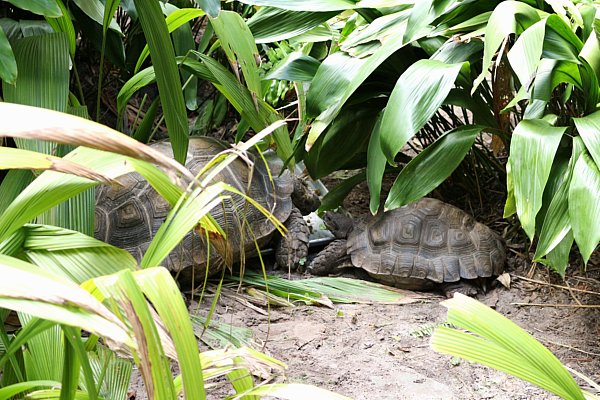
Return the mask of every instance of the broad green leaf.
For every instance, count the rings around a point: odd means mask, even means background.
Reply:
[[[14,84],[17,77],[17,66],[14,54],[10,44],[1,26],[0,27],[0,80],[4,81],[9,84]]]
[[[74,59],[75,58],[76,46],[77,46],[75,29],[73,25],[73,21],[69,13],[62,0],[54,0],[60,8],[62,13],[62,17],[54,18],[46,17],[46,21],[51,25],[55,32],[63,32],[67,35],[69,46],[69,50],[71,58]]]
[[[546,21],[546,29],[543,50],[543,58],[568,61],[579,64],[579,54],[583,48],[583,44],[568,25],[557,15],[550,15]]]
[[[183,381],[184,390],[186,399],[204,399],[205,395],[202,368],[198,354],[198,346],[188,312],[180,291],[170,272],[163,268],[151,268],[136,273],[135,278],[144,294],[152,304],[161,318],[174,343],[178,358],[178,363]]]
[[[457,7],[460,3],[460,1],[454,0],[423,0],[415,2],[408,22],[408,26],[403,39],[406,43],[413,41],[413,37],[420,36],[422,31],[431,31],[434,27],[428,27],[435,19],[441,15],[446,13],[453,8]]]
[[[248,25],[257,43],[269,43],[288,39],[309,31],[323,23],[338,14],[337,11],[321,13],[307,11],[299,12],[270,7],[262,7],[248,21]]]
[[[188,145],[188,137],[189,133],[186,109],[172,43],[159,3],[155,1],[134,0],[144,34],[148,43],[154,67],[165,120],[176,160],[181,163],[185,163]]]
[[[594,250],[600,241],[600,170],[588,154],[582,154],[577,161],[569,190],[569,214],[573,231],[574,238],[579,248],[585,264],[587,264],[591,254]]]
[[[463,65],[462,63],[448,65],[439,61],[427,60],[420,60],[407,69],[398,80],[390,97],[382,119],[380,132],[382,151],[391,164],[399,150],[422,128],[441,105],[454,85],[455,80]]]
[[[587,149],[592,157],[598,168],[600,168],[600,111],[579,118],[573,118],[576,127]]]
[[[394,209],[419,199],[429,193],[447,178],[462,161],[464,157],[472,146],[478,134],[484,129],[480,126],[463,126],[444,135],[421,152],[402,169],[391,189],[385,204],[385,210]]]
[[[274,68],[272,69],[264,79],[275,79],[293,81],[311,81],[319,68],[320,62],[312,57],[303,54],[299,52],[292,52]]]
[[[530,382],[565,399],[585,400],[581,390],[571,375],[555,356],[539,342],[507,318],[475,300],[458,293],[451,299],[441,303],[448,308],[448,322],[457,327],[469,331],[465,332],[442,326],[435,329],[430,346],[436,351],[461,357],[467,360],[477,362],[508,373]]]
[[[91,292],[99,292],[102,297],[110,299],[112,304],[119,304],[120,308],[114,307],[114,311],[123,319],[131,321],[130,328],[136,339],[137,345],[135,359],[141,372],[149,398],[162,399],[173,399],[177,397],[171,373],[169,360],[166,354],[173,355],[171,338],[165,337],[163,342],[160,333],[162,322],[160,325],[155,322],[149,304],[132,271],[128,270],[123,270],[116,274],[98,278],[84,283],[84,287]],[[193,393],[190,398],[198,398]]]
[[[597,34],[589,35],[582,49],[580,54],[582,58],[586,60],[595,72],[596,76],[600,78],[600,41]]]
[[[380,112],[376,124],[371,134],[368,146],[367,159],[366,179],[370,195],[370,210],[373,215],[379,211],[382,182],[387,161],[381,147],[381,141],[380,137],[381,123],[383,112]]]
[[[281,119],[280,115],[269,105],[260,98],[253,97],[252,93],[234,77],[235,76],[215,60],[203,54],[197,52],[193,52],[202,61],[214,78],[211,81],[215,86],[230,102],[234,107],[256,132],[261,131],[277,121]],[[286,160],[290,159],[293,151],[287,128],[281,127],[274,131],[273,137],[277,145],[277,153],[281,159]],[[195,64],[190,61],[189,65]]]
[[[521,34],[507,55],[509,61],[512,68],[522,85],[529,89],[533,80],[537,76],[535,74],[539,64],[542,53],[546,28],[546,20],[541,20],[531,26]]]
[[[24,238],[22,250],[29,261],[44,269],[52,272],[57,276],[62,276],[76,283],[81,283],[89,279],[118,272],[122,269],[135,269],[137,264],[134,258],[126,251],[75,231],[51,226],[27,224],[17,234],[22,234]]]
[[[0,215],[18,195],[34,178],[33,174],[28,170],[10,170],[5,176],[0,185]]]
[[[517,213],[516,203],[514,189],[514,180],[512,172],[510,163],[506,163],[506,170],[507,180],[506,184],[507,188],[507,199],[504,207],[503,216],[505,219]]]
[[[70,60],[68,40],[65,33],[61,32],[39,36],[26,37],[17,41],[13,47],[19,71],[18,77],[15,85],[9,85],[3,81],[3,97],[4,101],[42,107],[60,111],[66,111],[69,89],[69,64]],[[26,149],[32,150],[36,149],[35,145]],[[48,148],[41,145],[40,149]],[[45,153],[51,153],[49,148]]]
[[[238,68],[241,69],[247,87],[253,96],[262,98],[262,85],[258,70],[257,61],[260,59],[254,38],[247,25],[240,15],[235,12],[229,11],[221,11],[217,17],[211,19],[211,24],[216,34],[232,68],[237,75]]]
[[[482,72],[473,83],[472,93],[485,78],[491,65],[493,58],[504,40],[511,34],[520,34],[540,19],[536,9],[522,2],[512,1],[503,1],[496,7],[488,21],[485,32],[485,45]]]
[[[21,9],[26,10],[38,15],[42,15],[48,17],[56,18],[61,16],[61,10],[58,6],[54,0],[48,0],[44,1],[36,0],[5,0],[8,2]]]
[[[566,127],[554,127],[542,120],[523,120],[517,126],[514,131],[511,143],[509,162],[514,188],[514,194],[517,212],[523,228],[531,241],[535,233],[536,216],[542,205],[542,197],[556,151]]]
[[[355,57],[364,58],[375,52],[380,48],[382,43],[393,38],[395,39],[397,34],[404,32],[410,14],[409,10],[401,10],[396,12],[376,18],[363,29],[357,29],[351,32],[345,40],[340,45],[342,50]],[[428,32],[424,31],[419,34],[422,38]],[[398,38],[403,43],[409,43],[408,41]]]
[[[114,29],[112,25],[115,13],[120,4],[120,0],[105,0],[102,24],[103,30],[105,34],[109,27]]]
[[[0,282],[0,306],[6,308],[24,312],[37,317],[68,325],[81,327],[94,334],[111,339],[111,343],[124,347],[133,348],[134,344],[128,335],[125,326],[94,297],[74,283],[56,277],[40,269],[36,266],[8,256],[0,255],[0,266],[3,278]],[[41,292],[38,288],[45,288]]]
[[[195,0],[195,3],[203,10],[209,15],[212,17],[216,17],[220,11],[220,0]]]
[[[537,244],[534,260],[538,260],[562,243],[565,247],[565,238],[571,231],[571,221],[569,215],[569,209],[568,196],[576,162],[584,151],[584,146],[580,137],[573,138],[573,148],[571,157],[559,188],[555,192],[549,204],[539,236],[539,240]],[[559,271],[563,277],[567,265],[565,263]],[[570,234],[570,244],[574,240]],[[557,263],[553,263],[553,267],[558,267]],[[570,246],[567,252],[570,253]],[[559,255],[560,251],[554,255]]]
[[[305,0],[301,2],[297,2],[286,0],[243,0],[240,2],[247,4],[258,6],[266,6],[289,10],[298,11],[324,12],[329,11],[338,11],[357,8],[356,2],[351,0]]]
[[[357,158],[362,158],[360,167],[365,165],[364,153],[366,153],[370,133],[375,124],[380,106],[377,102],[364,102],[354,106],[344,107],[325,132],[319,137],[317,141],[304,157],[305,164],[311,176],[317,180],[339,169],[348,169],[358,167],[350,164]]]
[[[158,107],[160,103],[160,97],[156,97],[146,111],[142,120],[137,127],[134,133],[133,137],[142,143],[148,143],[151,136],[154,125],[154,121],[156,117],[158,111]]]
[[[190,24],[188,23],[184,23],[172,33],[172,38],[175,54],[179,56],[188,56],[189,51],[196,49],[195,35]],[[189,72],[185,70],[180,70],[181,79],[184,84],[184,97],[187,109],[190,110],[196,110],[198,107],[198,78],[194,76]],[[175,12],[179,11],[179,9],[171,4],[166,3],[164,7],[167,18]]]
[[[170,34],[171,33],[184,24],[195,18],[205,15],[204,11],[198,9],[190,8],[179,9],[172,12],[166,17],[167,28]],[[149,55],[150,54],[148,44],[143,49],[137,61],[134,71],[134,73],[138,73],[142,65]]]
[[[110,22],[109,27],[113,30],[122,34],[121,30],[119,26],[114,19],[112,14],[106,15],[105,10],[105,5],[99,0],[73,0],[82,11],[90,18],[96,22],[100,25],[104,27],[105,17],[106,19],[110,18]],[[108,12],[113,8],[114,4],[108,8]]]
[[[572,84],[583,91],[583,82],[580,70],[576,64],[570,62],[542,59],[538,65],[535,78],[532,97],[537,100],[544,100],[543,106],[551,99],[554,90],[559,84],[564,83]],[[528,109],[532,107],[532,105],[528,105]]]
[[[132,372],[132,363],[129,359],[122,358],[107,350],[100,347],[94,352],[88,352],[87,355],[94,373],[95,381],[100,383],[101,382],[98,395],[106,399],[119,399],[126,398]],[[82,384],[84,391],[89,391],[86,386]]]
[[[574,240],[572,230],[569,230],[562,240],[546,255],[545,259],[541,259],[540,262],[556,271],[560,276],[564,278],[566,273],[567,268],[569,265],[569,260]]]
[[[355,58],[343,52],[337,52],[328,57],[320,66],[312,82],[307,97],[307,115],[311,117],[318,116],[312,125],[306,144],[307,151],[312,146],[318,137],[334,119],[344,104],[354,92],[368,77],[376,68],[404,45],[401,39],[406,25],[406,19],[398,25],[396,30],[373,54],[365,58]]]
[[[10,399],[19,398],[19,394],[43,387],[55,387],[61,384],[57,381],[41,380],[27,380],[29,381],[16,383],[11,385],[0,388],[0,399]]]

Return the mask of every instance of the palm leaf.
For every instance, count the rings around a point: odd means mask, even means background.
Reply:
[[[566,399],[584,399],[582,392],[574,380],[557,358],[539,342],[508,319],[477,301],[457,293],[453,299],[441,303],[448,308],[448,323],[471,332],[465,332],[443,326],[436,328],[431,342],[432,348],[436,351],[457,356],[493,367],[533,383]]]
[[[189,133],[186,110],[172,43],[162,11],[157,1],[150,1],[134,0],[141,25],[149,47],[156,74],[156,78],[164,114],[165,120],[173,148],[175,159],[183,165],[185,162],[187,153]]]

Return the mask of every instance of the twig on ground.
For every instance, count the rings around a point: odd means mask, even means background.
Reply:
[[[509,304],[512,304],[510,305],[523,306],[529,306],[546,307],[569,308],[596,308],[600,309],[600,305],[593,305],[581,304],[583,305],[575,304],[553,303],[528,303],[518,302],[514,302]]]
[[[552,284],[547,282],[537,280],[525,277],[515,275],[513,278],[521,279],[530,282],[553,287],[559,288],[565,290],[574,291],[582,293],[590,294],[600,296],[600,292],[589,291],[589,290],[573,288],[569,286],[565,286],[556,284]]]

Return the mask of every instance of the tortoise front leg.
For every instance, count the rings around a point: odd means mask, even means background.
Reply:
[[[287,234],[279,239],[275,249],[275,255],[277,266],[293,270],[297,269],[301,271],[304,269],[302,265],[305,261],[308,254],[309,232],[308,225],[297,208],[293,208],[291,213],[284,225],[287,230]]]
[[[347,252],[347,241],[344,239],[339,239],[331,242],[315,257],[308,268],[308,270],[311,274],[318,275],[326,275],[332,273],[337,270],[348,267],[352,267],[351,259]]]

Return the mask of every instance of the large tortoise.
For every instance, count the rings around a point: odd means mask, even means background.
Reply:
[[[248,195],[273,213],[274,218],[284,222],[289,234],[276,243],[276,258],[278,265],[293,268],[308,254],[308,228],[300,212],[293,204],[294,189],[304,188],[288,170],[282,172],[283,163],[269,152],[264,155],[268,163],[268,170],[262,157],[251,151],[247,155],[253,165],[251,169],[245,160],[238,158],[215,177],[215,181],[224,181]],[[139,261],[170,210],[170,206],[138,173],[130,173],[119,178],[120,186],[103,186],[98,189],[96,200],[96,218],[95,235],[98,239],[127,250]],[[231,197],[227,198],[212,210],[211,214],[225,231],[227,239],[228,260],[236,261],[255,250],[254,237],[260,247],[269,242],[276,230],[263,213],[247,202],[242,196],[228,193]],[[204,280],[207,264],[207,247],[204,241],[204,235],[189,233],[179,246],[175,248],[164,262],[164,266],[177,276],[181,283]],[[191,137],[189,143],[186,167],[196,174],[219,153],[232,147],[225,142],[207,137]],[[225,259],[218,254],[215,247],[210,247],[209,275],[221,272]],[[163,153],[172,157],[171,143],[163,141],[150,145]],[[318,197],[310,195],[303,203],[305,213],[318,204]]]
[[[424,198],[418,201],[397,209],[378,214],[364,222],[354,223],[351,218],[338,213],[327,213],[324,219],[326,224],[338,239],[329,244],[311,263],[308,270],[315,275],[324,275],[337,269],[352,266],[364,269],[372,278],[385,284],[406,289],[429,289],[438,284],[488,277],[500,274],[503,270],[506,257],[504,243],[500,236],[465,212],[455,207],[435,199]]]

